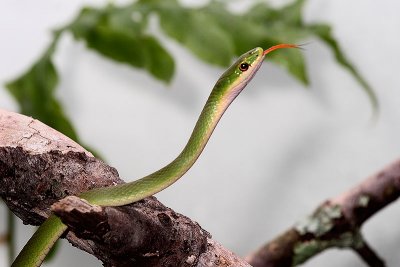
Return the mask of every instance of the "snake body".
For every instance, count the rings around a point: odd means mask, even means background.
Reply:
[[[120,206],[132,203],[154,194],[164,189],[172,184],[185,174],[195,162],[202,152],[218,122],[227,108],[240,93],[254,76],[261,65],[266,54],[276,49],[298,47],[295,45],[285,44],[281,44],[272,47],[264,51],[262,48],[255,48],[247,52],[238,58],[221,76],[216,83],[200,115],[192,133],[186,145],[180,154],[170,163],[157,171],[138,180],[132,182],[111,187],[93,189],[79,195],[79,197],[88,201],[89,203],[102,206]],[[12,265],[14,267],[36,267],[40,266],[49,251],[60,236],[67,230],[67,226],[61,222],[59,218],[54,215],[51,215],[39,228],[31,238],[17,257]]]

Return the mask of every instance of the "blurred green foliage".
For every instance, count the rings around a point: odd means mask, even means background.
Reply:
[[[16,99],[22,113],[34,117],[79,142],[78,136],[72,124],[65,114],[61,104],[55,97],[55,92],[59,79],[58,73],[52,61],[60,36],[66,32],[70,32],[76,40],[85,42],[88,47],[112,60],[145,70],[157,79],[169,83],[174,75],[174,59],[155,36],[149,33],[148,26],[152,15],[158,18],[160,28],[164,34],[180,43],[200,59],[210,64],[226,67],[231,63],[232,59],[257,46],[266,48],[279,43],[296,43],[313,38],[317,38],[324,42],[332,51],[338,64],[345,68],[357,80],[368,95],[375,110],[379,107],[376,97],[370,86],[346,57],[331,32],[331,26],[324,24],[305,24],[302,15],[302,9],[306,0],[297,0],[280,8],[274,8],[265,3],[257,3],[241,14],[231,12],[224,2],[215,0],[204,6],[194,8],[183,6],[176,0],[138,0],[123,6],[109,4],[104,7],[84,7],[73,21],[53,32],[53,40],[41,57],[22,75],[6,84],[6,88]],[[304,58],[300,51],[289,49],[268,55],[269,59],[283,67],[295,78],[303,84],[308,85],[309,81]]]
[[[77,135],[70,121],[66,118],[59,102],[55,99],[54,94],[59,78],[55,67],[51,59],[51,53],[47,53],[24,74],[7,85],[8,90],[15,98],[20,106],[22,113],[39,119],[43,122],[67,135],[72,139],[77,140]]]
[[[280,8],[274,8],[265,3],[257,3],[241,14],[231,12],[223,1],[212,1],[205,6],[193,8],[181,5],[177,0],[138,0],[124,6],[109,4],[103,8],[84,7],[72,22],[54,32],[54,39],[43,55],[28,71],[5,85],[20,105],[22,113],[33,116],[77,141],[78,137],[71,123],[66,116],[59,101],[55,97],[55,92],[58,82],[58,74],[52,60],[60,35],[65,32],[71,32],[76,40],[84,41],[88,47],[108,58],[147,71],[157,79],[168,82],[172,79],[174,72],[174,59],[159,41],[157,37],[148,32],[149,18],[154,15],[158,17],[160,28],[167,36],[176,40],[205,62],[223,67],[228,66],[233,58],[257,46],[265,48],[280,43],[297,43],[315,37],[323,41],[333,52],[338,63],[350,72],[367,93],[374,108],[377,108],[377,99],[372,89],[346,57],[331,33],[330,25],[323,24],[307,24],[303,23],[302,9],[306,0],[298,0]],[[309,81],[303,56],[300,51],[288,49],[269,55],[270,60],[286,69],[295,78],[307,86]]]

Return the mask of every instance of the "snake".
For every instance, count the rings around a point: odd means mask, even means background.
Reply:
[[[240,56],[220,77],[213,88],[206,102],[189,139],[181,152],[175,159],[165,166],[158,170],[142,178],[135,181],[110,187],[96,188],[90,190],[82,193],[78,196],[93,205],[106,206],[120,206],[129,204],[155,194],[168,187],[182,177],[192,166],[196,161],[202,152],[223,114],[230,105],[252,79],[262,64],[266,55],[275,50],[283,48],[297,48],[300,46],[293,44],[279,44],[264,50],[259,47],[254,48]],[[51,214],[28,241],[14,261],[11,267],[39,267],[55,243],[68,228],[56,215]]]

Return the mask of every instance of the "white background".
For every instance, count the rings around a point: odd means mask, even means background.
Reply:
[[[329,197],[337,195],[397,158],[400,151],[400,92],[400,35],[400,2],[395,0],[329,0],[323,1],[309,0],[304,8],[307,22],[326,22],[334,26],[334,35],[339,40],[347,55],[377,92],[381,105],[379,120],[374,124],[370,123],[371,107],[365,94],[353,78],[335,63],[329,49],[315,39],[307,46],[305,54],[312,85],[307,89],[274,65],[266,62],[253,81],[227,112],[200,159],[184,178],[157,196],[166,205],[196,220],[219,241],[239,255],[245,255],[265,242],[276,236],[313,210],[317,204]],[[57,94],[83,140],[100,151],[125,180],[134,180],[159,168],[170,161],[182,148],[215,81],[223,70],[203,63],[175,42],[164,36],[162,41],[177,60],[176,74],[169,87],[153,79],[146,72],[108,61],[66,35],[57,50],[56,63],[61,75],[61,81]],[[56,1],[0,0],[0,107],[17,111],[17,105],[3,87],[4,82],[20,74],[37,58],[50,41],[50,29],[69,21],[84,3],[91,4],[99,1]],[[363,229],[366,238],[387,261],[389,266],[398,266],[400,239],[400,205],[396,203],[369,220]],[[304,267],[333,266],[355,267],[364,265],[356,255],[349,251],[329,250],[307,262]],[[101,266],[96,259],[74,248],[64,241],[57,258],[50,266]],[[18,248],[24,244],[34,229],[18,224]],[[6,266],[6,250],[3,245],[0,249],[0,266]],[[5,206],[0,208],[0,231],[4,231]],[[236,1],[238,10],[251,1]],[[187,4],[200,4],[206,1],[186,0]],[[280,6],[284,1],[274,1]]]

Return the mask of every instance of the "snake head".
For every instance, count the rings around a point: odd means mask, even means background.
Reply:
[[[275,50],[283,48],[299,48],[299,45],[289,44],[279,44],[269,48],[265,50],[259,47],[253,49],[245,53],[238,58],[221,76],[217,82],[215,88],[217,92],[223,97],[230,101],[231,101],[244,89],[247,84],[253,77],[256,73],[260,67],[263,61],[265,56],[269,53]]]
[[[230,100],[230,102],[242,91],[247,84],[252,78],[260,67],[262,63],[265,56],[263,48],[257,47],[245,53],[238,58],[221,76],[218,80],[215,86],[215,91],[223,97]]]

